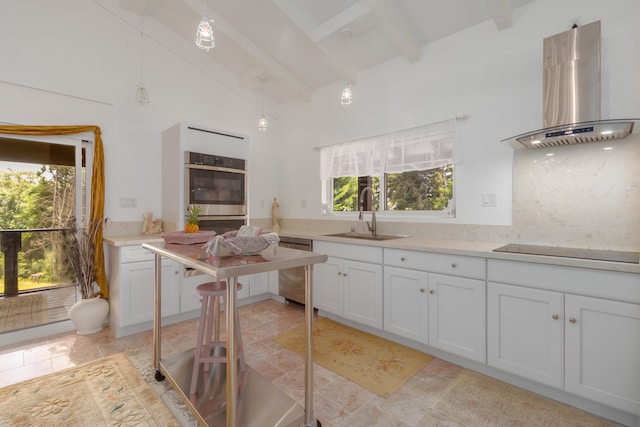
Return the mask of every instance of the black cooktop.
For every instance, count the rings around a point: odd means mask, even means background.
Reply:
[[[640,253],[635,252],[574,248],[544,246],[520,244],[508,244],[493,250],[495,252],[500,252],[546,256],[583,259],[627,263],[640,263]]]

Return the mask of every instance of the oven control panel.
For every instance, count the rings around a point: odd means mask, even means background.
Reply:
[[[222,167],[232,169],[245,170],[246,161],[242,159],[232,158],[214,155],[191,152],[186,151],[186,163],[193,165],[201,165],[205,166]]]

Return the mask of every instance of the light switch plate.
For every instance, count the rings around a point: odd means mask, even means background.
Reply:
[[[497,194],[495,193],[483,193],[482,196],[482,206],[485,207],[496,207],[497,205]]]

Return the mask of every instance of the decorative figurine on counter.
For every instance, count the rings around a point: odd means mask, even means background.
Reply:
[[[162,219],[158,218],[159,219],[153,219],[153,215],[150,211],[143,214],[143,221],[142,234],[160,234],[162,231]]]
[[[274,200],[272,206],[272,216],[273,224],[272,229],[277,232],[280,228],[279,219],[279,204],[277,200],[274,196]]]

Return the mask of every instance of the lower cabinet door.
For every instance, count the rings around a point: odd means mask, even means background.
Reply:
[[[200,310],[201,308],[202,299],[196,290],[196,287],[201,284],[208,282],[212,280],[211,276],[202,274],[204,275],[197,275],[189,277],[183,277],[180,284],[180,312],[187,312],[195,310]]]
[[[428,273],[414,270],[385,266],[384,271],[384,330],[391,333],[425,344],[428,342],[428,312],[429,308],[428,295]]]
[[[382,265],[366,263],[356,261],[344,260],[343,265],[344,296],[343,305],[343,316],[348,319],[379,329],[383,329],[383,288]]]
[[[343,262],[339,259],[328,257],[327,262],[314,265],[312,272],[313,272],[313,303],[314,307],[336,315],[342,315],[343,285]]]
[[[564,314],[564,294],[556,292],[488,282],[487,292],[487,342],[488,364],[495,367],[535,381],[559,388],[563,388],[564,332],[563,318]]]
[[[138,262],[121,264],[121,298],[120,305],[122,309],[120,322],[121,326],[126,326],[153,320],[154,310],[154,261]],[[178,314],[180,310],[180,291],[179,287],[180,277],[180,269],[177,262],[163,258],[162,263],[161,290],[162,310],[161,314],[163,317]]]
[[[270,277],[268,272],[264,273],[252,274],[250,280],[250,296],[254,296],[269,293],[269,281]]]
[[[566,294],[565,306],[566,310],[565,326],[566,344],[565,370],[566,374],[565,387],[566,391],[573,393],[630,413],[640,413],[640,305]]]
[[[429,345],[476,361],[486,363],[486,335],[485,282],[481,280],[429,273]]]

